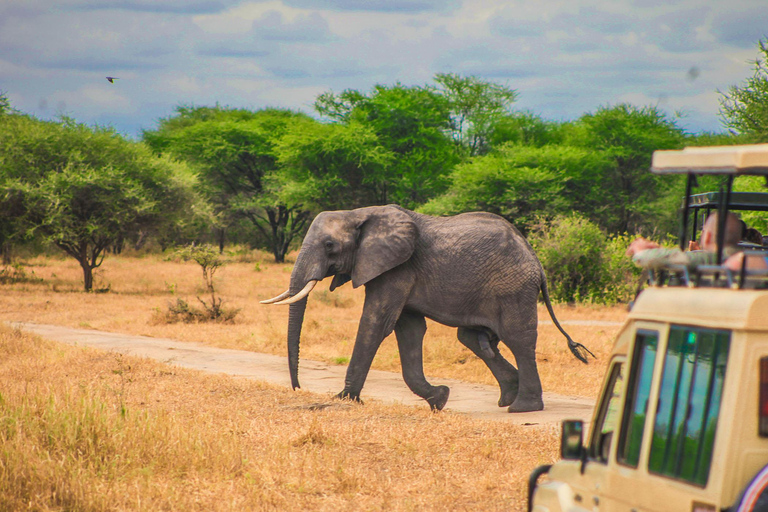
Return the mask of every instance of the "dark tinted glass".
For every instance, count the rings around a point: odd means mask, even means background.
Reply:
[[[677,326],[671,326],[669,340],[665,357],[663,374],[649,462],[649,471],[656,473],[682,479],[702,486],[706,484],[709,472],[730,340],[730,332],[725,331]]]

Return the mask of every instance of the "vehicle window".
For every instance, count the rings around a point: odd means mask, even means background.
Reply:
[[[730,331],[671,326],[668,346],[665,356],[662,380],[649,462],[649,471],[705,486],[708,478],[730,342]]]
[[[619,462],[634,467],[638,465],[640,451],[648,407],[651,384],[654,370],[658,343],[658,332],[642,330],[637,332],[628,384],[629,395],[623,413],[621,436],[617,456]]]
[[[616,363],[612,366],[608,387],[602,401],[598,420],[592,432],[592,436],[589,449],[589,457],[600,462],[607,462],[609,457],[612,436],[617,427],[620,416],[619,405],[619,401],[623,391],[624,381],[623,363]]]

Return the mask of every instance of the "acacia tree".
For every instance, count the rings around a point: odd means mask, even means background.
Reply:
[[[760,54],[753,64],[753,75],[740,86],[731,86],[725,94],[721,92],[720,105],[720,115],[725,126],[737,133],[749,136],[752,142],[768,142],[768,39],[758,41],[758,49]]]
[[[276,169],[275,143],[297,120],[310,121],[307,117],[287,110],[267,109],[254,112],[220,107],[177,107],[177,115],[161,120],[157,131],[144,131],[144,140],[156,150],[190,162],[200,170],[202,188],[215,206],[220,225],[219,248],[223,250],[225,228],[240,218],[248,219],[267,241],[277,262],[283,262],[291,242],[304,229],[310,213],[299,203],[289,204],[281,202],[267,186],[267,182]]]
[[[199,202],[191,188],[194,178],[184,165],[164,158],[156,158],[144,145],[123,139],[110,128],[90,127],[65,119],[59,122],[45,122],[26,117],[17,121],[15,132],[5,132],[0,149],[0,174],[6,177],[6,188],[23,198],[24,210],[19,216],[20,223],[31,236],[39,236],[55,245],[77,260],[83,270],[85,291],[93,289],[93,269],[101,265],[107,248],[141,230],[151,230],[177,221]]]

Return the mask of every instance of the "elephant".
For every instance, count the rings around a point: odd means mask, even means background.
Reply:
[[[535,358],[537,338],[537,302],[540,291],[553,322],[564,336],[573,355],[586,364],[588,354],[594,356],[586,347],[573,341],[556,319],[549,297],[543,268],[529,243],[511,223],[496,214],[476,212],[444,217],[424,215],[393,204],[319,213],[308,229],[292,271],[288,290],[262,304],[290,304],[287,340],[290,377],[293,389],[299,388],[298,373],[300,336],[308,295],[317,282],[331,276],[330,292],[351,280],[353,288],[365,285],[364,306],[345,379],[344,388],[337,396],[358,401],[372,362],[381,342],[394,330],[400,355],[403,378],[410,390],[424,399],[435,412],[444,408],[449,396],[448,386],[432,386],[424,376],[422,350],[427,318],[458,329],[457,338],[486,364],[498,382],[501,393],[498,405],[514,412],[543,410],[542,388]],[[498,348],[499,340],[509,347],[517,362],[518,369],[502,356]]]

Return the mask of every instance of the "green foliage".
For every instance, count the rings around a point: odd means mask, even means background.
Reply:
[[[56,245],[79,262],[84,272],[84,289],[90,292],[93,284],[92,270],[102,263],[106,249],[143,231],[155,231],[172,225],[177,230],[191,213],[204,211],[193,191],[194,177],[182,164],[154,156],[144,145],[125,140],[109,128],[84,126],[66,118],[58,122],[45,122],[23,115],[0,116],[0,178],[0,208],[10,215],[17,237],[22,231],[29,236],[38,236]]]
[[[376,137],[382,151],[392,155],[390,164],[380,170],[386,172],[386,178],[378,180],[387,183],[382,202],[393,202],[409,208],[417,206],[445,189],[447,172],[461,159],[460,152],[449,135],[453,127],[449,101],[445,96],[428,87],[407,87],[400,84],[389,86],[376,85],[369,96],[349,89],[336,96],[330,92],[321,95],[316,99],[315,110],[349,128],[357,125],[372,132]]]
[[[630,239],[626,236],[608,237],[596,224],[577,214],[558,216],[550,222],[542,222],[535,226],[530,235],[529,239],[541,262],[546,274],[550,297],[555,301],[570,302],[616,303],[631,300],[640,272],[625,255]]]
[[[266,109],[255,112],[217,107],[177,107],[177,116],[161,120],[158,130],[144,132],[144,140],[156,150],[186,161],[200,170],[202,189],[214,206],[219,230],[232,230],[240,219],[247,219],[270,245],[277,262],[282,262],[294,237],[301,233],[309,217],[309,213],[301,203],[284,204],[272,187],[276,165],[275,145],[282,136],[307,123],[316,123],[303,115],[286,110]]]
[[[11,264],[0,267],[0,284],[28,283],[33,282],[38,282],[42,281],[42,278],[38,278],[33,271],[28,273],[20,263],[14,263],[16,264]]]
[[[489,136],[489,143],[491,147],[497,148],[506,142],[539,147],[545,144],[554,144],[562,142],[561,124],[544,120],[540,117],[530,112],[515,112],[500,116],[496,119]]]
[[[503,85],[483,80],[475,76],[469,76],[465,77],[451,73],[445,74],[439,73],[434,76],[434,80],[441,88],[441,93],[448,99],[453,125],[452,130],[453,136],[457,143],[467,151],[470,156],[485,154],[490,150],[493,136],[501,119],[509,117],[511,106],[517,97],[517,91]]]
[[[319,210],[345,209],[386,203],[391,200],[388,193],[394,184],[387,173],[394,156],[379,143],[379,139],[372,128],[353,121],[346,125],[305,122],[278,140],[275,150],[281,169],[274,177],[273,189],[278,190],[278,198],[288,204],[302,203]]]
[[[538,216],[544,215],[549,217],[575,209],[585,211],[591,211],[595,206],[591,198],[591,188],[596,185],[593,177],[609,166],[610,162],[598,153],[575,147],[561,145],[527,146],[508,143],[496,151],[458,166],[450,175],[451,184],[447,193],[430,201],[418,211],[434,215],[450,215],[468,211],[486,211],[502,215],[525,233]]]
[[[10,112],[12,109],[10,102],[7,97],[8,96],[4,93],[0,92],[0,115],[6,114]]]
[[[755,60],[753,66],[753,75],[740,86],[731,86],[726,93],[721,92],[720,105],[720,115],[725,126],[749,138],[750,142],[768,142],[768,39],[758,41],[759,56]]]
[[[661,149],[675,149],[684,146],[685,139],[683,131],[662,112],[655,107],[636,107],[625,103],[614,106],[600,108],[593,114],[587,114],[563,128],[564,143],[599,152],[613,164],[594,177],[596,203],[601,205],[593,217],[610,233],[639,232],[657,230],[665,217],[659,217],[659,201],[664,203],[669,190],[683,180],[672,176],[658,176],[649,172],[653,151]],[[665,231],[673,231],[676,227],[666,224],[660,227]]]

